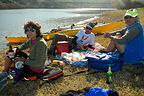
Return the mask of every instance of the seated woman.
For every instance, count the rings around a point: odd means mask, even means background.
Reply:
[[[27,36],[29,39],[28,41],[23,44],[20,48],[17,48],[17,52],[18,51],[24,50],[29,48],[30,49],[29,53],[30,52],[28,57],[26,58],[28,59],[17,57],[16,57],[13,59],[12,59],[8,57],[5,58],[5,63],[4,72],[3,70],[2,74],[8,74],[9,69],[12,64],[18,61],[21,61],[25,63],[24,65],[25,65],[23,69],[23,73],[24,73],[23,75],[27,76],[31,76],[36,75],[40,73],[44,70],[45,66],[44,65],[46,60],[47,54],[47,44],[45,40],[43,39],[43,35],[41,31],[41,25],[36,22],[31,20],[24,24],[24,30],[26,31],[24,31]],[[1,80],[3,77],[4,76],[8,76],[6,75],[1,75],[0,78]]]
[[[51,44],[49,48],[48,49],[48,54],[50,55],[52,55],[50,54],[55,55],[55,51],[57,42],[60,41],[68,41],[69,43],[69,50],[71,50],[75,48],[81,50],[87,47],[85,46],[88,45],[87,48],[90,47],[90,48],[95,45],[94,44],[95,36],[93,32],[92,34],[92,30],[95,25],[96,24],[90,23],[86,25],[86,29],[85,30],[81,30],[77,33],[75,37],[70,37],[66,35],[60,34],[55,34],[55,35]]]
[[[126,28],[122,29],[122,30],[109,33],[105,33],[104,36],[106,38],[110,38],[111,40],[107,49],[108,52],[115,51],[116,48],[123,56],[123,60],[124,64],[129,64],[138,63],[143,60],[144,60],[144,38],[143,29],[140,23],[138,23],[138,11],[135,9],[129,9],[131,10],[127,10],[124,17],[125,23],[127,25]]]

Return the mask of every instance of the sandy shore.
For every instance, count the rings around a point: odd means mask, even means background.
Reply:
[[[106,18],[110,18],[111,17],[111,13],[113,13],[113,11],[108,11],[98,10],[94,11],[96,10],[91,10],[89,11],[75,12],[71,12],[74,13],[78,14],[81,16],[77,16],[69,18],[60,18],[55,20],[55,22],[61,22],[60,25],[62,27],[69,25],[78,23],[78,22],[87,20],[91,18],[96,18],[92,20],[94,21],[88,21],[84,23],[85,25],[85,23],[94,22],[97,20],[101,23],[109,23],[113,22],[120,21],[123,14],[120,16],[119,16],[115,14],[114,17],[115,20],[110,20]],[[108,13],[111,12],[110,14]],[[86,15],[87,13],[87,17]],[[118,17],[120,18],[117,18]],[[115,19],[116,18],[118,19]]]

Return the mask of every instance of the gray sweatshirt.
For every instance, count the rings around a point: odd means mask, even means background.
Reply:
[[[125,44],[125,43],[130,41],[135,38],[139,36],[141,31],[140,30],[138,27],[134,27],[129,30],[125,31],[125,29],[123,29],[119,31],[111,32],[113,36],[114,35],[117,33],[119,33],[123,36],[122,37],[118,38],[113,38],[114,41],[119,44]]]

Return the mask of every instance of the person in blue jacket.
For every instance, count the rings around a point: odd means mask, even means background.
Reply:
[[[143,59],[144,61],[144,38],[143,29],[140,23],[139,22],[138,11],[135,9],[130,9],[126,11],[124,18],[125,24],[127,25],[126,28],[122,29],[123,30],[108,33],[108,32],[104,34],[105,39],[106,38],[110,38],[111,40],[107,49],[107,52],[110,52],[115,51],[116,48],[123,56],[123,63],[125,64],[129,64],[140,63]]]

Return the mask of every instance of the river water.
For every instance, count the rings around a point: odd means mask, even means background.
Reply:
[[[23,27],[24,23],[30,20],[32,20],[36,21],[41,24],[42,28],[42,32],[45,33],[45,32],[49,32],[51,29],[56,28],[59,26],[63,27],[69,25],[79,23],[83,23],[88,21],[89,20],[96,19],[100,13],[104,12],[105,11],[111,10],[115,10],[117,9],[109,8],[82,8],[78,9],[20,9],[4,10],[0,10],[0,50],[7,47],[8,42],[5,38],[5,36],[12,37],[18,36],[22,36],[26,35],[24,33]]]

